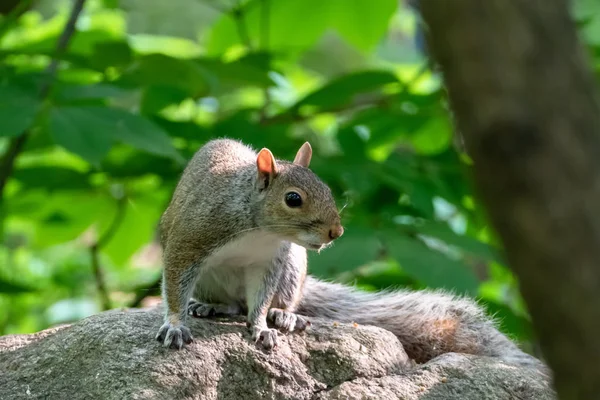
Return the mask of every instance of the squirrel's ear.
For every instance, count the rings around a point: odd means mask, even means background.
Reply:
[[[261,189],[265,189],[270,183],[272,179],[276,176],[277,172],[277,165],[274,157],[270,150],[264,148],[257,154],[257,167],[258,171],[259,185]]]
[[[300,148],[297,153],[293,162],[295,164],[308,168],[309,165],[311,160],[312,154],[312,150],[311,146],[309,142],[305,142]]]

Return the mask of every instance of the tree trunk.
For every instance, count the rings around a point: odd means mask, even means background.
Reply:
[[[595,83],[570,16],[568,0],[421,0],[422,13],[429,28],[429,47],[442,68],[459,129],[463,135],[467,149],[475,164],[474,172],[476,184],[494,226],[504,243],[509,263],[519,279],[522,293],[530,311],[545,356],[555,375],[555,385],[561,399],[600,399],[600,245],[600,109]]]

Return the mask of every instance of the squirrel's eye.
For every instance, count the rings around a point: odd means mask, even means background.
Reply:
[[[302,199],[301,195],[296,192],[287,192],[285,196],[285,201],[286,205],[292,208],[300,207],[302,204]]]

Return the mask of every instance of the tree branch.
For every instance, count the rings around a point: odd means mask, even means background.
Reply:
[[[89,249],[90,253],[92,268],[95,279],[97,291],[100,297],[103,309],[104,310],[108,310],[112,308],[110,298],[104,276],[104,272],[99,259],[100,250],[110,241],[118,229],[124,219],[126,208],[126,196],[121,196],[118,201],[116,213],[110,225],[105,232]]]
[[[97,246],[102,249],[112,238],[116,232],[123,221],[126,211],[127,199],[125,195],[121,195],[118,200],[117,205],[117,211],[110,225],[101,237],[97,240]]]
[[[276,124],[281,124],[299,122],[305,121],[316,117],[321,114],[328,113],[335,113],[354,112],[360,109],[371,107],[380,107],[384,108],[388,106],[390,101],[399,95],[397,93],[392,95],[384,95],[376,97],[366,96],[361,99],[357,99],[347,104],[320,110],[307,115],[303,115],[296,112],[286,112],[268,117],[261,118],[259,123],[265,126]]]
[[[600,246],[600,102],[594,80],[571,19],[567,0],[462,0],[448,1],[420,0],[421,8],[429,29],[430,49],[441,66],[458,126],[475,167],[473,173],[480,194],[492,222],[504,244],[509,264],[519,279],[521,292],[527,304],[545,356],[555,375],[555,384],[561,399],[600,399]]]
[[[14,168],[14,164],[16,159],[18,155],[22,150],[26,142],[27,137],[27,133],[25,131],[24,133],[10,141],[7,149],[3,156],[0,160],[0,204],[2,203],[4,190],[7,182],[11,175]]]
[[[259,47],[263,50],[268,50],[269,44],[269,36],[270,14],[270,0],[261,0],[260,30],[261,35],[260,36],[260,45]]]
[[[211,8],[220,13],[226,14],[230,12],[231,10],[218,4],[211,0],[207,0],[209,1],[204,1],[203,4],[210,7]]]
[[[128,308],[134,308],[139,307],[144,299],[150,296],[156,295],[160,295],[160,291],[162,278],[162,274],[161,276],[149,285],[141,287],[135,289],[135,297],[129,305]]]
[[[40,99],[45,100],[50,92],[54,81],[60,58],[65,52],[72,37],[75,31],[75,26],[86,0],[76,0],[73,5],[69,17],[61,34],[57,42],[53,58],[45,72],[46,78],[40,88]],[[0,203],[3,198],[5,186],[12,173],[16,159],[22,150],[29,136],[29,132],[25,131],[19,136],[11,140],[7,150],[0,160]]]
[[[252,51],[253,47],[247,27],[245,20],[244,11],[241,4],[241,0],[237,0],[237,5],[232,11],[232,15],[235,20],[238,31],[238,35],[240,36],[240,39],[244,44],[247,47]]]
[[[259,46],[263,51],[267,51],[269,46],[269,35],[270,13],[270,4],[269,0],[261,0],[260,28],[260,41]],[[263,88],[263,98],[264,96],[263,106],[261,107],[259,119],[263,121],[267,118],[268,110],[272,103],[272,97],[268,87]]]
[[[107,310],[111,309],[111,303],[105,281],[104,272],[100,264],[99,257],[99,251],[98,244],[96,243],[89,248],[91,258],[92,272],[93,270],[96,286],[97,292],[100,297],[103,310]]]

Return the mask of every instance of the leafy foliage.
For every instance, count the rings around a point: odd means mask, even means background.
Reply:
[[[0,308],[0,334],[38,330],[55,323],[76,319],[101,310],[92,258],[97,255],[113,307],[137,304],[160,277],[160,252],[155,239],[156,226],[185,163],[206,140],[224,136],[238,138],[256,147],[268,147],[280,158],[291,158],[303,141],[310,140],[316,153],[311,168],[330,185],[341,206],[346,233],[331,249],[310,256],[310,271],[317,276],[354,282],[369,291],[390,287],[439,288],[475,296],[502,320],[503,329],[523,341],[532,341],[528,317],[497,244],[469,184],[468,173],[472,165],[452,127],[439,77],[428,69],[428,62],[414,46],[416,19],[413,10],[395,1],[333,0],[178,1],[185,9],[156,0],[88,1],[66,52],[61,54],[55,78],[45,73],[66,22],[69,2],[46,0],[17,19],[3,18],[0,39],[0,150],[5,156],[20,135],[28,137],[12,171],[0,169],[9,181],[3,193],[0,259]],[[596,3],[581,0],[577,14],[592,50],[600,48],[600,20]],[[187,14],[205,16],[192,26],[195,38],[176,37]],[[43,97],[41,87],[51,78],[51,91]],[[161,15],[161,24],[151,23],[156,12]]]

